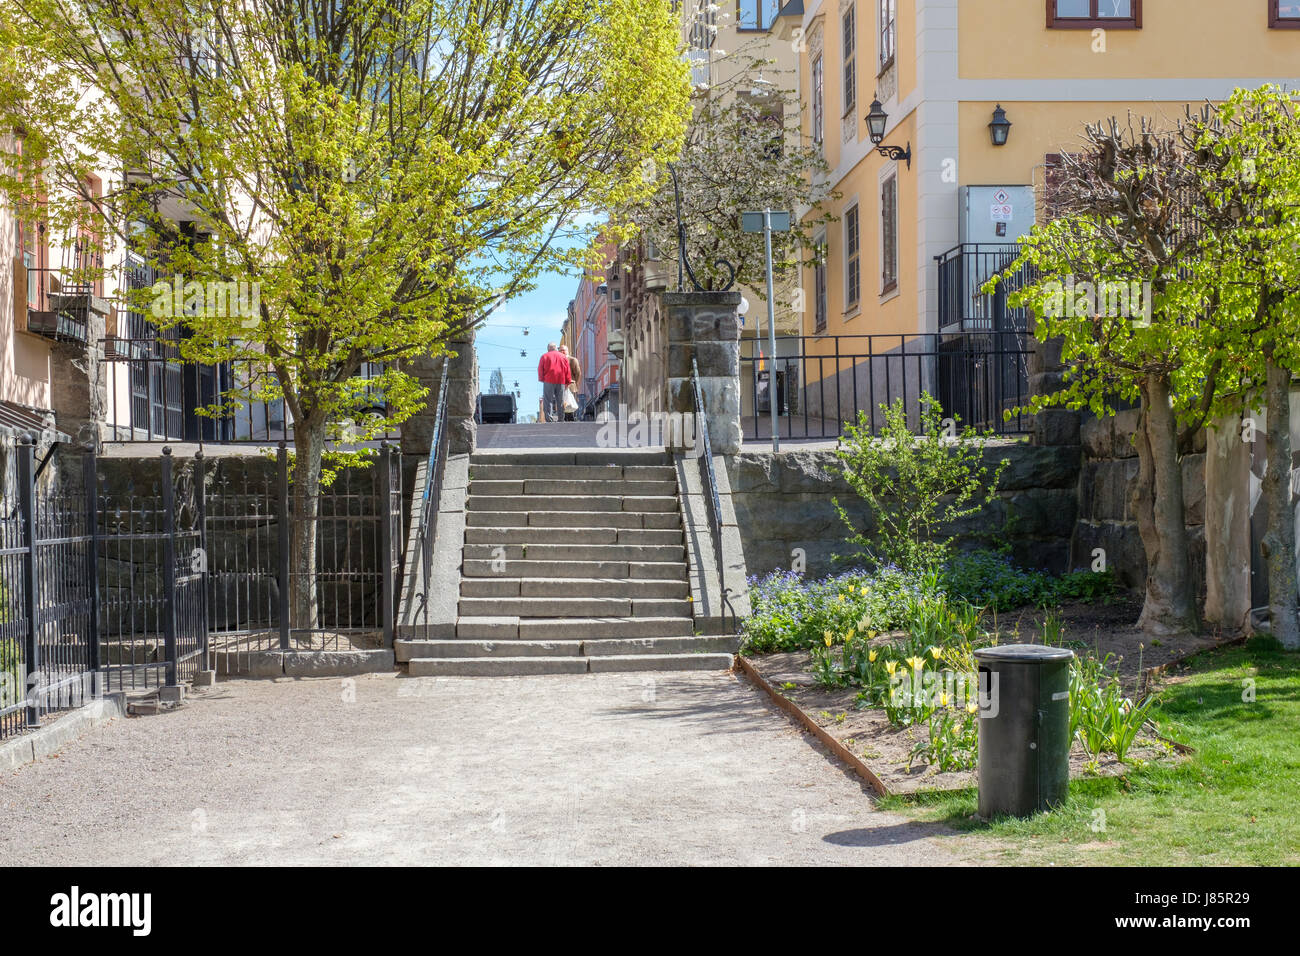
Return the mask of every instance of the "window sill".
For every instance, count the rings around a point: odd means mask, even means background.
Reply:
[[[862,311],[860,302],[842,313],[842,322],[846,323],[860,316]]]
[[[879,301],[881,305],[899,296],[901,292],[898,281],[894,281],[889,284],[884,286],[879,293]]]
[[[894,67],[895,63],[895,57],[891,56],[888,60],[880,64],[877,73],[877,78],[881,77]]]
[[[1081,19],[1077,20],[1064,20],[1048,21],[1047,30],[1092,30],[1096,29],[1137,30],[1142,28],[1140,21],[1133,19]]]

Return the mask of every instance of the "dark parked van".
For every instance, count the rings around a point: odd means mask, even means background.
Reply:
[[[486,394],[480,393],[477,400],[475,419],[477,423],[508,424],[516,423],[517,417],[516,397],[512,394]]]

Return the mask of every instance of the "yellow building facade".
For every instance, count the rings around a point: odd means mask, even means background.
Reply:
[[[823,267],[805,269],[804,334],[846,335],[939,333],[950,329],[953,318],[981,311],[968,282],[941,309],[938,259],[962,244],[1010,244],[1041,216],[1049,157],[1078,145],[1084,124],[1132,113],[1167,123],[1182,115],[1187,106],[1225,98],[1236,87],[1275,83],[1294,86],[1300,76],[1300,2],[1294,0],[794,0],[784,7],[776,30],[798,50],[804,136],[822,144],[838,197],[829,206],[839,220],[824,232]],[[866,118],[876,98],[887,118],[880,146],[910,149],[910,161],[881,155],[870,137]],[[999,105],[1011,126],[1004,145],[994,145],[990,124]]]

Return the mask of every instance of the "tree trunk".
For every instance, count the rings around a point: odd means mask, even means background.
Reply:
[[[292,475],[293,520],[291,524],[291,581],[290,598],[292,627],[296,629],[317,627],[318,596],[316,575],[317,555],[317,521],[319,510],[320,483],[325,437],[324,423],[310,421],[295,424],[294,441],[295,453]]]
[[[1132,496],[1132,505],[1142,539],[1147,560],[1146,594],[1138,626],[1154,635],[1195,632],[1200,629],[1194,588],[1191,580],[1176,419],[1170,403],[1170,384],[1167,378],[1152,376],[1143,385],[1141,391],[1142,413],[1136,441],[1139,460],[1139,474]]]
[[[1287,648],[1300,650],[1300,621],[1297,616],[1297,591],[1294,518],[1291,484],[1292,454],[1290,435],[1290,371],[1274,363],[1272,345],[1266,347],[1266,441],[1267,467],[1262,482],[1262,493],[1267,507],[1268,527],[1261,544],[1261,552],[1268,565],[1270,632]]]

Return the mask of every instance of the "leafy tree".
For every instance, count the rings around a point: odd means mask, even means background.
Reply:
[[[697,96],[683,151],[673,166],[681,199],[681,220],[686,226],[687,258],[699,283],[708,289],[723,288],[732,277],[724,263],[735,269],[734,280],[740,286],[762,290],[766,284],[763,235],[742,232],[741,213],[767,208],[792,212],[815,206],[833,195],[827,181],[828,168],[817,147],[801,141],[798,94],[781,84],[792,81],[774,68],[772,62],[747,51],[747,47],[726,55],[729,78]],[[660,170],[654,193],[624,209],[624,218],[656,248],[658,258],[676,264],[678,259],[678,221],[674,177],[669,170]],[[814,250],[813,232],[835,217],[824,211],[800,221],[793,220],[791,232],[773,234],[773,262],[777,308],[802,307],[794,286],[802,251]]]
[[[1217,307],[1204,339],[1213,366],[1226,370],[1211,406],[1212,416],[1247,413],[1258,406],[1261,388],[1266,414],[1267,467],[1263,480],[1263,497],[1269,514],[1262,550],[1268,564],[1271,632],[1287,647],[1300,649],[1300,619],[1297,615],[1296,541],[1291,480],[1292,463],[1290,394],[1292,374],[1300,368],[1300,216],[1300,122],[1296,115],[1294,95],[1271,85],[1254,90],[1238,90],[1223,105],[1207,108],[1189,124],[1194,134],[1195,164],[1203,200],[1198,208],[1203,268],[1199,273]]]
[[[870,508],[870,524],[860,529],[835,498],[836,511],[852,533],[848,540],[859,547],[879,566],[894,565],[906,571],[937,571],[950,557],[953,534],[943,535],[944,527],[976,513],[992,501],[1003,470],[1010,463],[1005,458],[991,471],[983,459],[989,435],[976,433],[969,425],[957,436],[945,424],[939,402],[923,394],[919,434],[913,434],[902,397],[881,408],[885,419],[879,437],[874,437],[867,413],[860,410],[857,424],[847,423],[837,453],[845,479]]]
[[[1063,156],[1053,200],[1055,218],[1023,239],[1021,256],[1003,275],[1011,278],[1024,266],[1032,277],[1011,292],[1010,303],[1034,309],[1037,339],[1060,339],[1066,369],[1060,390],[1032,398],[1033,411],[1056,405],[1090,409],[1099,416],[1112,415],[1121,402],[1137,402],[1141,421],[1135,439],[1140,468],[1130,497],[1149,565],[1145,597],[1139,624],[1156,634],[1198,630],[1199,616],[1190,571],[1179,451],[1203,423],[1220,385],[1221,357],[1205,346],[1205,316],[1218,306],[1208,297],[1197,221],[1198,175],[1186,125],[1160,132],[1144,119],[1137,128],[1112,121],[1087,126],[1081,151]]]
[[[503,373],[502,369],[498,368],[491,373],[489,380],[489,386],[488,390],[489,394],[498,395],[506,394],[507,390],[505,386]]]
[[[201,363],[249,361],[267,373],[243,383],[208,413],[221,415],[240,402],[284,399],[294,423],[293,621],[297,627],[315,623],[315,517],[327,448],[348,421],[362,441],[409,417],[427,399],[418,382],[402,370],[403,359],[440,352],[453,332],[471,327],[544,270],[582,257],[559,238],[574,233],[577,213],[622,207],[647,191],[642,164],[675,156],[689,115],[687,74],[678,54],[676,21],[667,5],[631,0],[218,0],[0,0],[0,128],[20,130],[20,146],[5,149],[1,184],[22,216],[127,244],[150,264],[194,282],[246,282],[261,293],[252,318],[199,307],[160,322],[185,325],[184,358]],[[86,176],[106,166],[127,170],[95,195]],[[377,390],[385,398],[388,420],[361,418]]]

